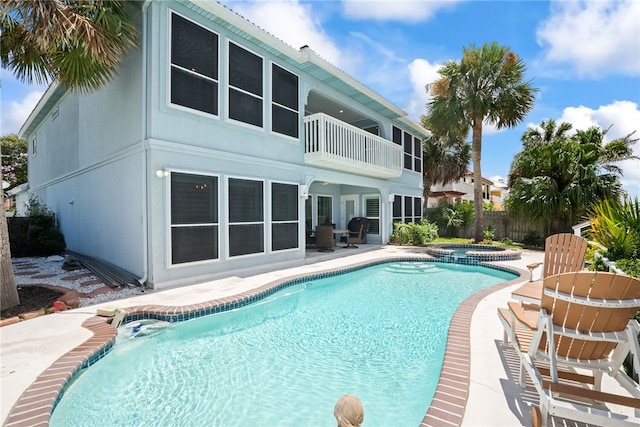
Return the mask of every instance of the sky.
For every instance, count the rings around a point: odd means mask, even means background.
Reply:
[[[495,181],[507,177],[513,157],[522,150],[521,137],[528,127],[538,126],[544,119],[571,123],[575,129],[586,129],[592,126],[608,129],[607,140],[618,138],[636,131],[635,137],[640,139],[640,0],[539,1],[535,0],[494,1],[424,0],[272,0],[268,1],[222,0],[223,4],[293,47],[307,45],[322,57],[406,111],[409,119],[419,122],[430,99],[424,85],[439,79],[438,69],[447,61],[461,59],[464,48],[495,42],[508,47],[522,59],[527,68],[525,79],[538,89],[534,107],[517,127],[500,131],[485,125],[482,152],[482,175]],[[47,87],[20,83],[6,70],[2,69],[0,95],[0,135],[17,132]],[[640,160],[630,160],[620,164],[624,172],[621,182],[630,196],[640,196]],[[640,141],[633,149],[640,157]]]

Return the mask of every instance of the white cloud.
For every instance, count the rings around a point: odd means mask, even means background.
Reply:
[[[640,75],[640,31],[638,27],[640,20],[640,3],[636,0],[610,0],[588,1],[584,0],[570,1],[561,0],[551,2],[551,14],[539,27],[537,31],[538,42],[544,49],[544,62],[548,64],[566,64],[581,76],[598,77],[609,74]]]
[[[343,59],[338,48],[329,36],[323,30],[321,22],[316,19],[309,6],[301,5],[298,0],[280,0],[282,1],[254,2],[225,1],[232,9],[252,22],[293,47],[298,48],[307,45],[320,56],[333,64],[340,66]]]
[[[416,59],[408,65],[409,74],[412,90],[409,99],[405,108],[411,120],[419,121],[421,115],[426,114],[426,105],[431,99],[431,95],[426,91],[425,86],[430,83],[434,82],[440,78],[438,71],[442,64],[432,64],[428,61],[424,59]]]
[[[12,101],[7,104],[9,105],[3,105],[3,110],[1,122],[0,133],[2,136],[11,133],[17,133],[42,96],[44,92],[39,90],[32,90],[20,101]]]
[[[343,0],[343,9],[346,16],[352,19],[366,20],[389,21],[418,22],[428,20],[439,10],[453,7],[459,0],[424,1],[412,0]]]
[[[602,129],[609,129],[606,136],[606,141],[610,141],[627,135],[636,131],[632,138],[640,138],[640,107],[636,103],[629,101],[616,101],[608,105],[601,106],[597,109],[593,109],[583,106],[565,108],[561,117],[555,121],[558,123],[565,122],[571,123],[574,129],[584,130],[596,125]],[[624,175],[621,181],[627,192],[632,196],[640,196],[640,160],[628,160],[617,164],[623,169]],[[634,145],[634,154],[640,157],[640,141]]]

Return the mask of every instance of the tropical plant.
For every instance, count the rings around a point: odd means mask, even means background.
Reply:
[[[492,242],[495,238],[495,231],[492,226],[488,226],[483,232],[483,240],[488,242]]]
[[[510,169],[509,180],[511,191],[505,203],[507,210],[514,212],[524,212],[534,220],[546,226],[549,234],[570,230],[569,227],[584,218],[591,207],[602,200],[619,198],[622,194],[622,187],[618,176],[622,172],[615,163],[622,160],[634,158],[632,147],[638,140],[630,138],[633,134],[605,143],[604,139],[607,132],[595,127],[585,131],[577,130],[574,135],[568,136],[571,125],[563,123],[554,131],[556,123],[542,122],[541,128],[546,129],[545,133],[549,138],[530,138],[537,132],[530,130],[523,134],[523,151],[516,155]]]
[[[431,187],[439,183],[443,185],[459,180],[466,173],[471,157],[471,147],[469,143],[464,140],[464,136],[460,137],[456,137],[451,135],[441,136],[432,133],[432,136],[424,141],[423,146],[423,191],[425,210],[427,205]],[[422,115],[423,127],[425,124],[425,117]]]
[[[393,230],[390,241],[395,244],[404,245],[421,245],[432,241],[438,237],[438,225],[422,220],[418,223],[408,222],[410,223],[394,222],[393,225]]]
[[[622,201],[618,199],[611,199],[600,202],[590,210],[589,217],[591,224],[589,235],[592,240],[607,248],[606,253],[607,257],[613,261],[621,259],[635,259],[640,258],[640,202],[637,196],[634,200],[626,199]]]
[[[528,82],[523,82],[526,67],[520,58],[507,47],[493,42],[477,48],[473,45],[463,49],[463,55],[460,61],[448,61],[439,69],[440,79],[426,86],[427,91],[431,92],[434,98],[427,104],[428,111],[423,120],[424,126],[437,134],[467,135],[472,129],[472,154],[474,174],[474,200],[478,201],[482,200],[482,183],[481,160],[483,124],[487,121],[498,129],[515,127],[523,119],[533,106],[536,89]],[[482,204],[475,203],[475,241],[481,241],[484,228]]]
[[[473,220],[474,210],[474,205],[471,203],[451,203],[443,202],[432,208],[429,208],[425,213],[426,219],[436,224],[441,229],[445,229],[448,236],[458,237],[459,230],[463,228]]]
[[[67,87],[86,92],[96,90],[112,79],[122,61],[137,42],[137,32],[132,12],[138,7],[136,3],[119,0],[3,0],[0,10],[0,65],[14,73],[17,78],[28,83],[44,83],[51,80],[60,82]],[[4,207],[4,194],[0,192],[0,310],[20,304],[11,262],[11,254]]]
[[[2,179],[9,183],[8,189],[27,182],[28,178],[28,168],[27,145],[27,141],[14,134],[11,134],[0,137],[0,141],[2,157],[1,163],[2,167]]]

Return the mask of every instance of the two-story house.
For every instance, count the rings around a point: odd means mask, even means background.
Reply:
[[[467,170],[464,176],[456,181],[443,185],[441,182],[431,186],[429,198],[427,207],[434,207],[443,202],[452,203],[463,202],[474,203],[474,175],[472,171]],[[490,203],[493,205],[495,210],[503,210],[503,201],[508,193],[508,189],[505,182],[495,183],[488,179],[483,177],[482,180],[482,190],[483,202]]]
[[[422,139],[428,134],[395,105],[317,55],[312,49],[291,47],[215,1],[140,1],[135,10],[140,30],[139,48],[127,57],[117,77],[104,88],[92,94],[80,94],[55,83],[50,86],[21,129],[20,136],[29,141],[29,189],[55,212],[69,250],[104,260],[138,276],[139,280],[157,288],[193,283],[227,271],[305,257],[305,231],[327,221],[344,228],[353,216],[367,217],[371,225],[366,242],[387,243],[394,217],[414,219],[421,218],[422,173]]]

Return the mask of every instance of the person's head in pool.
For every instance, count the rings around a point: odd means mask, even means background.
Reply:
[[[350,395],[343,395],[338,400],[334,409],[334,415],[337,421],[339,427],[360,427],[364,419],[364,411],[362,403],[356,396]]]

